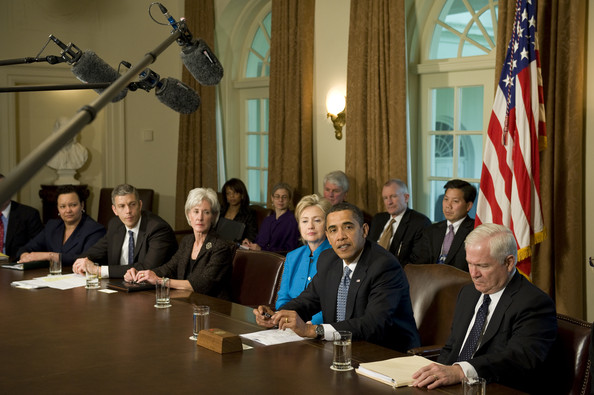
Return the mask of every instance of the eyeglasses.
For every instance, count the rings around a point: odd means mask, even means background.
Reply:
[[[286,195],[272,195],[273,199],[280,200],[287,200],[290,198]]]

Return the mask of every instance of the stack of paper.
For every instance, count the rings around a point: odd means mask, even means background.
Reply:
[[[360,374],[384,383],[394,387],[410,386],[413,382],[412,376],[417,370],[434,362],[426,358],[417,355],[413,356],[401,357],[386,360],[368,363],[361,363],[359,367],[356,371]]]

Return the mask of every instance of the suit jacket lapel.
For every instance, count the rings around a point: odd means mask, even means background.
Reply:
[[[355,271],[352,275],[348,292],[346,308],[345,315],[345,319],[351,318],[353,314],[356,297],[361,285],[365,278],[370,263],[368,258],[370,253],[370,242],[366,241],[364,247],[363,251],[355,269]]]
[[[330,295],[329,301],[330,301],[328,318],[332,320],[336,320],[337,291],[342,277],[343,271],[343,261],[337,255],[330,267],[328,271],[328,284],[332,284],[330,288],[325,291]],[[347,312],[348,310],[348,300],[347,302]]]
[[[391,252],[397,257],[399,252],[400,246],[403,240],[404,235],[406,232],[410,219],[410,209],[407,208],[398,226],[390,247]]]
[[[115,219],[112,223],[118,227],[114,230],[113,240],[108,240],[108,252],[109,250],[109,245],[114,245],[108,258],[108,263],[111,265],[119,265],[121,258],[121,252],[124,241],[124,239],[127,235],[126,228],[119,218],[117,219],[117,223]]]
[[[518,290],[520,284],[519,281],[518,276],[520,276],[519,272],[515,272],[514,276],[505,289],[488,324],[479,347],[478,351],[486,344],[497,334],[506,311],[513,301],[513,297]]]
[[[465,239],[469,232],[464,231],[470,225],[469,219],[471,218],[467,216],[464,220],[460,225],[456,233],[448,254],[444,263],[449,264],[453,259],[459,249],[463,248],[463,244]],[[444,230],[444,238],[445,236],[445,228]]]
[[[140,251],[144,248],[144,244],[146,243],[147,231],[148,221],[146,217],[145,212],[143,212],[141,217],[139,230],[134,251],[134,260],[139,262],[139,255]]]
[[[437,224],[433,233],[433,250],[431,256],[435,257],[434,261],[429,263],[437,263],[441,252],[441,248],[443,243],[447,226],[447,220]]]

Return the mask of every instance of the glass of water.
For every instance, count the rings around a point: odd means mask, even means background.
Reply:
[[[209,329],[209,310],[210,312],[209,306],[194,306],[193,311],[193,334],[190,338],[190,340],[196,341],[198,336],[199,332],[204,329]]]
[[[330,369],[337,371],[348,371],[354,369],[351,365],[352,345],[352,333],[349,331],[338,331],[334,332],[333,343],[333,362]]]

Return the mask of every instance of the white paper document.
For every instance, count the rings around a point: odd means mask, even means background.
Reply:
[[[276,329],[272,329],[268,330],[260,331],[247,334],[242,334],[239,336],[265,345],[272,345],[285,343],[305,340],[307,338],[303,338],[294,333],[291,329],[282,330]]]
[[[72,273],[73,274],[49,276],[35,278],[35,280],[38,280],[49,286],[47,287],[63,290],[69,289],[82,286],[86,286],[86,279],[85,275],[76,274]]]
[[[86,278],[84,275],[74,274],[48,276],[35,278],[31,280],[15,281],[10,284],[15,287],[31,289],[36,288],[44,288],[46,287],[63,290],[69,289],[86,285]]]

